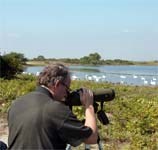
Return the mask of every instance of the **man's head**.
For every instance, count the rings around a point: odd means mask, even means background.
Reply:
[[[70,84],[71,82],[69,69],[65,66],[62,64],[52,64],[47,66],[43,69],[43,71],[39,74],[38,81],[38,85],[43,85],[50,89],[53,94],[54,99],[62,101],[60,100],[63,100],[67,95],[67,94],[69,91]]]

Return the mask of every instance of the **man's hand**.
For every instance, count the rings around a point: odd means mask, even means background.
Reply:
[[[96,122],[96,118],[93,105],[93,92],[91,90],[84,88],[83,87],[81,92],[80,90],[80,100],[82,104],[85,108],[85,126],[87,126],[91,128],[92,130],[92,134],[86,139],[85,139],[84,143],[87,144],[95,144],[97,143],[98,135],[97,127]]]
[[[93,92],[91,90],[84,88],[83,87],[81,92],[80,90],[80,100],[82,104],[85,108],[87,108],[91,105],[93,105]]]

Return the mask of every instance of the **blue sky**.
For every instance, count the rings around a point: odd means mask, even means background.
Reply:
[[[91,53],[97,52],[101,55],[102,59],[121,59],[143,61],[158,60],[158,0],[0,0],[0,49],[1,53],[6,52],[8,53],[12,51],[23,53],[28,58],[33,58],[42,55],[47,58],[80,58],[88,55]]]

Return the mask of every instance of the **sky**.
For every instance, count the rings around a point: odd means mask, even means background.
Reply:
[[[96,52],[99,53],[102,59],[120,59],[138,61],[147,61],[158,60],[158,0],[0,0],[0,53],[6,53],[15,52],[24,54],[25,57],[30,58],[35,58],[41,55],[47,58],[80,58]]]

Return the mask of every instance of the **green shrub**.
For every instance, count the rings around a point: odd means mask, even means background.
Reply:
[[[0,76],[1,78],[10,79],[14,78],[15,76],[23,71],[23,65],[25,64],[26,58],[24,58],[24,55],[20,53],[11,52],[11,53],[3,55],[4,56],[0,56]]]

